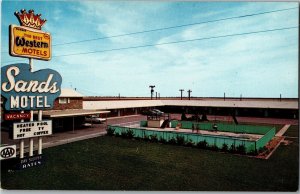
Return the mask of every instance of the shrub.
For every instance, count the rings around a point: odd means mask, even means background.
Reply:
[[[129,129],[130,130],[124,131],[121,132],[121,136],[124,138],[128,138],[131,139],[134,137],[134,133],[133,130]]]
[[[191,147],[195,146],[194,145],[194,143],[190,138],[186,144],[186,146]]]
[[[236,148],[234,144],[232,144],[229,149],[230,154],[231,153],[235,153],[236,152]]]
[[[221,151],[226,152],[228,151],[228,145],[224,143],[222,146]]]
[[[117,131],[115,134],[116,137],[120,137],[120,135]]]
[[[153,142],[158,142],[158,139],[156,134],[152,135],[150,135],[150,141]]]
[[[201,141],[197,143],[197,147],[202,148],[207,148],[207,144],[206,140],[202,141]]]
[[[115,131],[116,130],[110,127],[109,126],[106,130],[107,132],[108,137],[109,136],[113,136]]]
[[[213,145],[209,147],[209,149],[214,151],[218,151],[220,149],[215,145]]]
[[[149,141],[149,139],[150,141],[149,136],[145,135],[144,138],[145,141]]]
[[[126,138],[127,136],[127,132],[126,131],[122,131],[121,133],[121,137]]]
[[[175,145],[176,144],[176,140],[172,137],[168,142],[170,144]]]
[[[184,137],[182,136],[176,136],[176,143],[179,145],[184,145],[185,143]]]
[[[246,149],[245,145],[240,144],[240,145],[236,147],[236,152],[240,154],[245,154],[246,153]]]
[[[132,139],[134,137],[134,133],[133,130],[129,129],[128,131],[127,129],[126,136],[127,138]]]
[[[163,138],[160,138],[159,141],[160,143],[164,143],[164,144],[168,142]]]
[[[250,155],[255,156],[259,153],[255,150],[253,150],[247,153],[247,155]]]

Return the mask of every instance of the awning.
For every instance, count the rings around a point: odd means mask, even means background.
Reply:
[[[55,110],[43,111],[43,117],[55,118],[66,117],[82,116],[86,115],[101,114],[105,114],[110,113],[110,111],[98,110],[92,110],[74,109],[69,109],[67,110]],[[34,113],[37,114],[37,112]]]

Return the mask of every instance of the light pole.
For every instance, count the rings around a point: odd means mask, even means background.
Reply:
[[[179,90],[181,93],[181,101],[182,99],[182,94],[184,90],[185,89],[179,89]]]
[[[190,101],[190,94],[192,91],[190,89],[186,92],[188,92],[188,97]]]
[[[151,92],[151,101],[152,99],[152,98],[154,90],[153,87],[154,89],[155,85],[151,85],[148,87],[152,89],[150,90]]]

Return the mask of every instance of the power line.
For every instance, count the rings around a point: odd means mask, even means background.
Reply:
[[[298,7],[292,7],[294,8],[290,8],[275,10],[263,12],[250,14],[237,16],[225,18],[218,19],[214,20],[210,20],[202,22],[191,23],[189,24],[185,24],[174,26],[165,27],[161,28],[147,30],[129,33],[116,35],[102,37],[78,41],[56,44],[52,46],[58,46],[70,44],[80,43],[85,42],[98,40],[103,39],[113,38],[125,36],[134,35],[139,34],[152,32],[166,30],[171,29],[184,27],[188,26],[197,25],[208,23],[217,22],[227,20],[236,19],[241,18],[254,16],[272,13],[277,12],[285,11],[294,9],[298,9]]]
[[[231,34],[216,36],[207,37],[194,39],[185,40],[168,42],[155,44],[142,45],[136,46],[127,47],[117,48],[104,50],[85,52],[77,53],[73,53],[61,55],[53,56],[53,58],[58,57],[62,57],[78,55],[92,54],[95,53],[108,52],[121,50],[125,50],[141,48],[148,47],[163,45],[173,44],[189,42],[205,40],[220,38],[222,38],[238,36],[253,34],[264,33],[277,31],[293,29],[300,27],[298,26],[295,26],[291,27],[287,27],[283,28],[271,29],[259,31],[246,32],[242,33]],[[13,62],[17,62],[15,61],[10,61],[6,62],[3,63]]]
[[[224,35],[208,37],[193,39],[177,41],[168,42],[155,44],[142,45],[138,46],[126,47],[111,49],[95,51],[85,52],[78,53],[74,53],[62,55],[52,56],[55,57],[62,57],[67,56],[80,55],[96,53],[103,52],[107,52],[120,50],[124,50],[140,48],[147,47],[163,45],[174,44],[188,42],[205,40],[212,39],[237,36],[252,34],[263,33],[276,31],[292,29],[300,27],[298,26],[293,26],[295,27],[290,27],[273,29],[258,31],[249,32],[233,34]]]
[[[57,44],[51,45],[54,46],[60,46],[64,45],[73,44],[91,41],[99,40],[103,39],[114,38],[118,37],[127,36],[139,34],[152,32],[166,30],[171,29],[178,28],[195,25],[199,25],[201,24],[217,22],[222,21],[234,19],[249,17],[260,15],[273,13],[278,12],[286,11],[294,9],[298,9],[298,7],[291,7],[293,8],[288,8],[275,10],[262,12],[244,15],[230,17],[213,20],[210,20],[206,21],[180,25],[174,26],[165,27],[161,28],[153,29],[142,31],[135,32],[123,34],[108,36],[90,39],[69,42]],[[8,52],[4,51],[0,53],[6,53]]]

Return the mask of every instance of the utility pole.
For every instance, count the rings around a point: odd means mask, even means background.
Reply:
[[[280,93],[280,100],[281,102],[281,98],[282,98]]]
[[[182,94],[184,90],[185,89],[181,89],[179,90],[181,93],[181,101],[182,99]]]
[[[151,85],[148,87],[152,89],[150,90],[151,92],[151,101],[152,99],[152,98],[154,90],[153,87],[154,89],[155,85]]]
[[[186,92],[188,92],[188,97],[190,101],[190,94],[192,91],[190,89]]]
[[[224,93],[224,102],[225,100],[225,91]]]
[[[156,93],[156,101],[157,99],[157,91]]]

